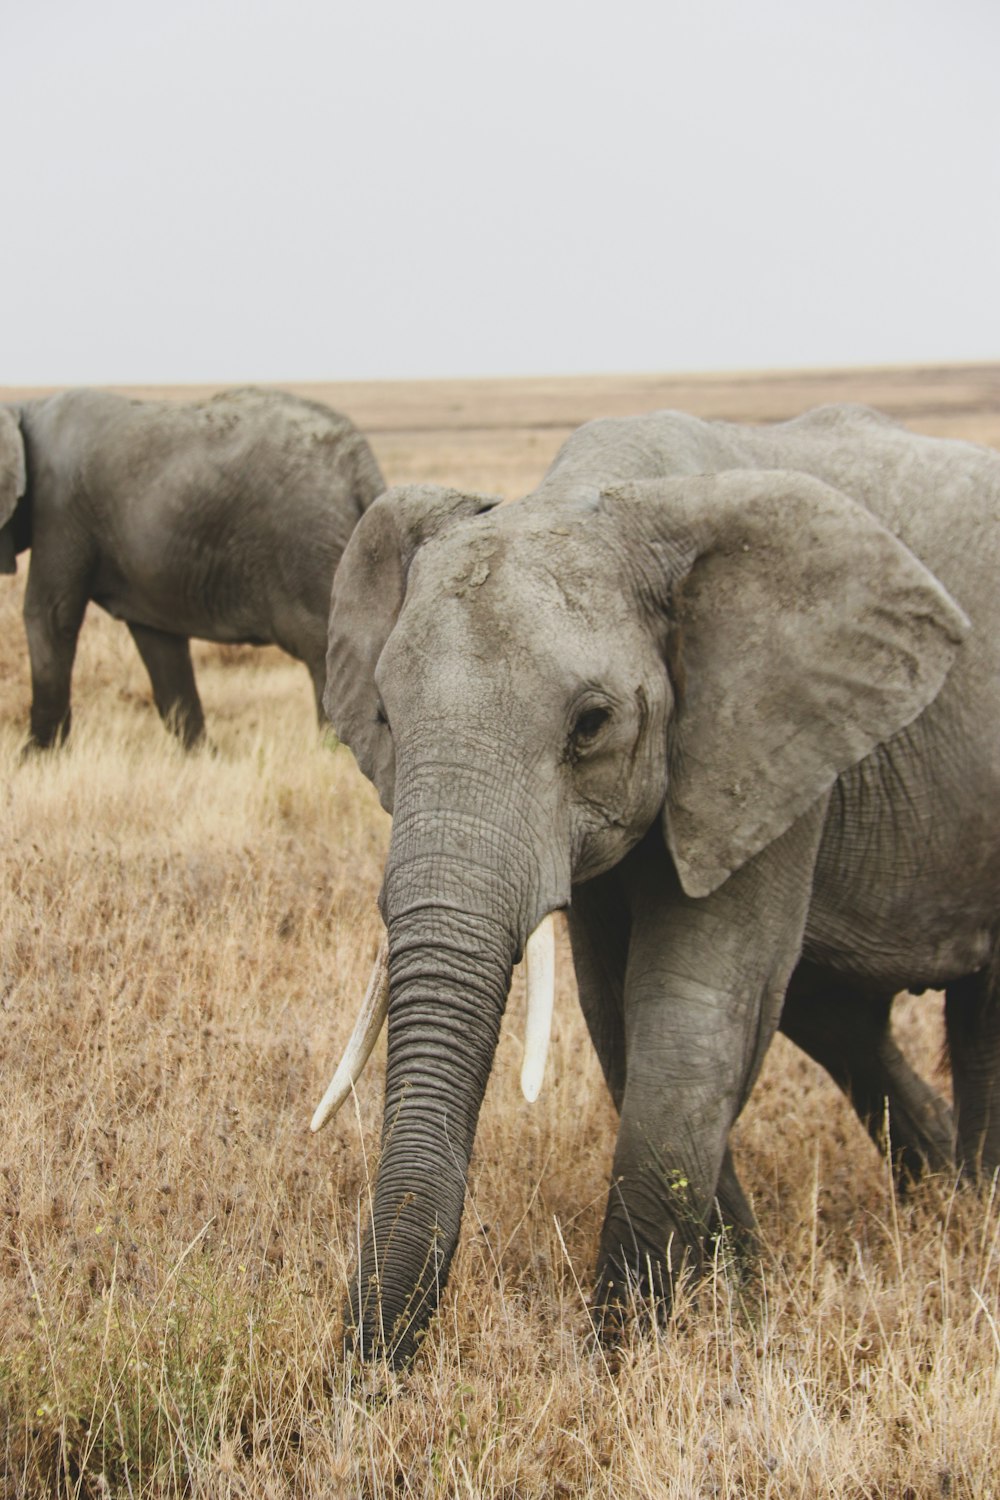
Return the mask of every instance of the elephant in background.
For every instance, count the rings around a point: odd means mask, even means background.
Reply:
[[[1000,1013],[997,940],[1000,854],[1000,455],[973,445],[915,436],[865,407],[828,407],[768,428],[706,421],[671,412],[587,424],[568,440],[536,493],[511,505],[426,485],[394,489],[369,509],[350,541],[332,590],[327,713],[394,817],[381,901],[388,937],[388,1050],[382,1152],[349,1318],[364,1352],[406,1361],[436,1304],[458,1237],[469,1157],[514,965],[546,913],[566,908],[582,1009],[621,1119],[597,1268],[596,1309],[616,1323],[633,1290],[664,1299],[681,1264],[698,1265],[719,1222],[753,1233],[728,1141],[778,1024],[835,1077],[877,1140],[888,1116],[890,1148],[901,1173],[956,1163],[971,1178],[1000,1167]],[[943,987],[955,1115],[909,1067],[890,1034],[894,994]],[[377,1031],[378,1014],[350,1063],[355,1072]]]
[[[324,406],[281,392],[245,388],[186,405],[140,401],[97,390],[77,390],[0,409],[0,571],[15,572],[17,552],[31,548],[24,612],[33,681],[29,744],[48,748],[69,731],[71,675],[79,630],[90,599],[127,624],[149,675],[158,712],[188,747],[204,737],[204,718],[192,668],[189,637],[229,643],[276,644],[308,666],[321,719],[330,592],[335,567],[360,516],[385,486],[370,446],[347,418]]]

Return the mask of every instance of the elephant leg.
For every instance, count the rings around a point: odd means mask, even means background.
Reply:
[[[626,1059],[624,1013],[624,995],[630,924],[629,910],[618,876],[614,871],[574,888],[567,918],[580,1004],[612,1098],[620,1114],[626,1081]]]
[[[802,962],[794,972],[786,997],[779,1027],[792,1041],[827,1070],[849,1099],[880,1151],[890,1151],[897,1182],[902,1188],[908,1178],[918,1178],[924,1170],[948,1171],[954,1164],[954,1130],[950,1112],[938,1094],[912,1069],[892,1037],[890,1019],[893,994],[867,992],[843,976]]]
[[[51,589],[33,559],[30,566],[24,606],[24,620],[29,652],[32,688],[29,748],[48,748],[65,740],[71,725],[70,697],[72,673],[78,636],[88,601],[86,577],[72,577],[69,587]]]
[[[998,954],[986,969],[946,986],[946,1033],[952,1072],[956,1120],[958,1161],[963,1172],[972,1177],[991,1177],[1000,1167],[1000,988],[998,982]]]
[[[580,1004],[611,1095],[620,1114],[627,1078],[624,1009],[625,982],[631,921],[628,903],[617,872],[613,871],[575,888],[567,915]],[[756,1222],[736,1173],[731,1154],[727,1146],[710,1216],[709,1233],[734,1232],[744,1248],[754,1241]]]
[[[685,1265],[697,1270],[706,1264],[708,1243],[720,1228],[751,1229],[754,1218],[737,1179],[729,1148],[729,1132],[748,1097],[778,1023],[783,997],[799,952],[825,804],[813,810],[706,898],[691,899],[682,892],[657,826],[620,866],[632,916],[625,989],[626,1077],[610,1195],[601,1240],[597,1295],[599,1312],[614,1325],[633,1288],[669,1302],[674,1275]]]
[[[731,1152],[727,1145],[721,1168],[709,1225],[710,1233],[725,1233],[734,1235],[738,1247],[744,1254],[757,1247],[757,1229],[756,1218],[736,1173]]]
[[[322,730],[329,724],[323,702],[326,683],[327,629],[328,601],[322,610],[315,599],[310,603],[305,598],[290,601],[273,622],[274,644],[307,667],[311,680],[318,723]]]
[[[205,728],[204,717],[195,681],[188,638],[174,635],[129,621],[128,627],[150,678],[156,707],[162,720],[187,748],[192,748],[204,740]]]
[[[307,663],[309,670],[313,688],[318,723],[321,729],[330,727],[323,701],[326,681],[325,656],[323,660],[318,666],[315,662]]]

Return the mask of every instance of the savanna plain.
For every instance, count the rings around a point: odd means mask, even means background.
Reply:
[[[1000,1495],[1000,1202],[933,1177],[897,1201],[886,1165],[829,1079],[779,1036],[735,1136],[736,1158],[761,1223],[761,1268],[739,1269],[721,1245],[713,1274],[696,1288],[682,1283],[663,1331],[630,1333],[612,1359],[591,1337],[586,1305],[616,1131],[614,1114],[580,1016],[563,933],[553,1045],[541,1098],[531,1107],[520,1098],[522,979],[516,978],[476,1144],[462,1239],[440,1313],[408,1374],[361,1370],[344,1357],[340,1319],[378,1153],[383,1045],[346,1109],[320,1137],[307,1124],[351,1028],[380,934],[376,905],[389,824],[346,750],[317,736],[306,671],[272,649],[194,648],[212,747],[187,756],[163,733],[128,632],[91,608],[80,639],[70,744],[52,755],[20,761],[30,685],[20,613],[26,558],[16,579],[0,580],[0,861],[0,1490],[4,1497],[193,1497],[456,1496],[763,1497],[914,1500]],[[748,377],[298,386],[346,411],[369,435],[389,481],[426,477],[516,495],[530,489],[571,427],[591,416],[669,407],[750,420],[779,419],[831,398],[870,400],[920,430],[1000,444],[1000,367]],[[899,999],[896,1030],[911,1059],[944,1090],[940,996]]]

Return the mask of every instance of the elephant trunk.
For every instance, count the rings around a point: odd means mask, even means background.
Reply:
[[[390,996],[386,1089],[381,1158],[366,1237],[352,1295],[351,1319],[364,1356],[386,1352],[394,1363],[405,1363],[413,1353],[416,1339],[436,1307],[457,1242],[475,1130],[497,1044],[512,965],[512,944],[507,932],[488,919],[448,911],[436,913],[432,927],[424,913],[390,921]]]
[[[518,817],[484,819],[482,784],[462,798],[451,784],[447,810],[430,809],[412,787],[397,800],[383,899],[389,939],[388,1055],[381,1159],[348,1317],[364,1357],[385,1353],[397,1364],[406,1363],[438,1301],[457,1244],[475,1129],[496,1049],[513,967],[527,935],[540,918],[538,862]]]

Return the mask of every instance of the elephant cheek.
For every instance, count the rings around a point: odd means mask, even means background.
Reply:
[[[624,765],[612,796],[601,803],[587,799],[577,807],[572,844],[572,877],[575,885],[602,874],[618,865],[642,839],[661,813],[666,791],[665,753],[646,750]]]

